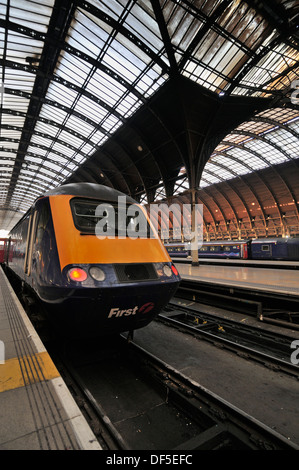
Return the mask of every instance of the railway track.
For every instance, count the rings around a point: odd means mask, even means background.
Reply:
[[[294,377],[299,379],[299,366],[291,363],[291,355],[292,351],[291,347],[292,339],[287,335],[247,325],[243,325],[240,321],[233,321],[214,314],[210,314],[200,311],[200,306],[194,302],[188,306],[188,302],[180,301],[177,298],[172,300],[158,317],[159,321],[169,324],[183,331],[210,342],[218,346],[228,349],[245,358],[256,361],[274,370],[281,371]]]
[[[209,449],[218,450],[256,449],[263,450],[283,449],[288,450],[299,450],[298,446],[205,388],[190,379],[172,367],[132,342],[128,343],[124,337],[120,337],[105,348],[88,346],[68,352],[58,364],[61,373],[82,410],[89,420],[103,447],[109,450],[140,450],[157,451],[165,449],[180,452]]]
[[[182,298],[222,308],[225,304],[231,311],[241,311],[256,318],[261,321],[277,326],[299,330],[299,306],[298,297],[289,294],[252,290],[239,287],[232,287],[224,285],[218,285],[213,283],[194,280],[183,279],[176,293],[176,297],[178,296]]]
[[[299,446],[201,385],[185,376],[177,370],[135,344],[122,337],[113,338],[113,342],[100,338],[98,342],[80,342],[61,344],[54,341],[43,320],[41,324],[45,331],[39,332],[40,315],[36,311],[36,320],[31,316],[33,322],[61,374],[103,448],[109,450],[146,450],[156,452],[167,449],[177,453],[205,449],[221,450],[254,449],[276,449],[299,450]]]

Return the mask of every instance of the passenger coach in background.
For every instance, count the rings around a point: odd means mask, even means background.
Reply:
[[[198,251],[199,258],[218,258],[229,259],[270,260],[295,261],[299,260],[299,238],[266,238],[264,239],[242,240],[235,240],[227,241],[221,240],[208,242],[204,242]],[[189,243],[167,243],[165,246],[171,258],[186,258],[191,256],[190,247]]]
[[[231,241],[216,241],[214,242],[205,242],[199,247],[198,254],[199,258],[227,258],[244,259],[248,259],[248,243],[245,241],[237,241],[239,242]],[[164,245],[167,250],[170,257],[174,258],[179,257],[186,258],[191,256],[190,243],[168,243]]]
[[[113,189],[100,185],[90,183],[66,184],[40,197],[9,234],[5,254],[5,264],[9,270],[15,274],[25,288],[35,295],[46,307],[46,313],[55,325],[72,336],[84,336],[130,331],[144,326],[153,320],[173,295],[179,284],[180,277],[161,241],[150,224],[145,211],[131,198]],[[110,234],[114,231],[115,236],[96,236],[97,223],[103,227],[106,223],[106,232]],[[119,213],[125,214],[125,224],[117,225]],[[114,217],[106,217],[105,209],[112,210]],[[140,225],[144,228],[143,233],[137,229]],[[118,205],[120,200],[125,202],[122,206]],[[131,234],[136,236],[128,236],[128,228]],[[99,205],[102,211],[98,211]]]
[[[299,260],[299,238],[267,238],[265,239],[257,239],[251,241],[251,259],[262,259],[275,260],[294,261]]]

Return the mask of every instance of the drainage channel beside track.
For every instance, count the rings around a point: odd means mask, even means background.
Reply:
[[[92,410],[90,422],[102,445],[109,450],[164,450],[187,451],[208,449],[219,450],[224,449],[231,450],[246,449],[270,450],[274,449],[299,450],[298,446],[205,388],[190,379],[172,367],[132,342],[128,343],[125,338],[120,338],[105,349],[90,345],[81,349],[68,350],[62,361],[61,372],[83,411],[87,409]]]
[[[299,330],[299,298],[289,293],[279,293],[245,288],[195,280],[183,279],[177,291],[176,296],[183,298],[218,307],[226,306],[233,311],[242,311],[252,316],[265,323],[272,324],[276,326],[295,329]]]
[[[190,305],[178,299],[173,299],[164,309],[159,316],[158,319],[163,322],[195,336],[210,342],[217,346],[226,348],[247,359],[254,360],[274,370],[281,371],[298,379],[299,377],[299,366],[291,362],[292,349],[291,348],[292,338],[277,331],[271,331],[243,324],[238,321],[233,321],[214,314],[210,314],[200,311],[200,305],[195,302]]]

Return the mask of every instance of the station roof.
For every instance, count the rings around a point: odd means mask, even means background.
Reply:
[[[9,230],[39,195],[62,184],[77,181],[98,182],[120,190],[145,203],[175,195],[190,188],[203,188],[242,175],[298,159],[299,100],[298,31],[298,2],[289,0],[274,0],[270,2],[231,0],[92,0],[43,0],[39,2],[28,0],[0,0],[1,62],[0,159],[0,228]]]

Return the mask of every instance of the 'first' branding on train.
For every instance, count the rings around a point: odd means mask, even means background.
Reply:
[[[127,316],[134,315],[138,312],[143,313],[147,313],[150,311],[154,308],[154,303],[152,302],[148,302],[140,307],[136,306],[132,308],[126,309],[120,309],[119,307],[113,308],[112,307],[108,315],[108,318],[117,317]]]

